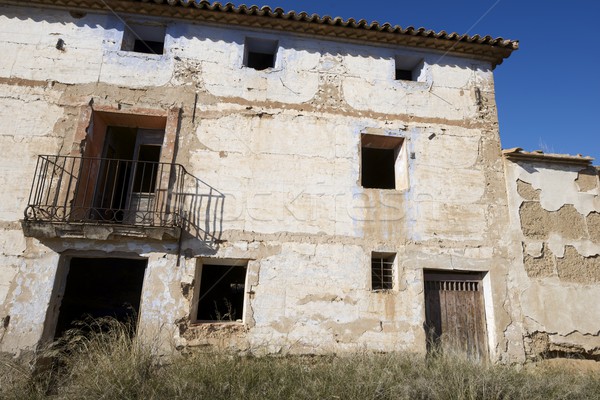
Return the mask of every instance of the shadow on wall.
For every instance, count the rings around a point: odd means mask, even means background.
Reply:
[[[177,42],[183,39],[205,41],[222,42],[226,45],[244,46],[248,35],[268,39],[281,39],[277,45],[283,49],[293,49],[311,54],[338,56],[349,56],[366,59],[393,60],[403,51],[401,46],[390,48],[369,45],[351,44],[327,40],[308,40],[279,31],[269,31],[250,33],[246,28],[235,29],[195,24],[188,20],[161,24],[154,21],[152,25],[163,26],[168,37]],[[43,15],[32,13],[24,8],[22,13],[3,10],[3,15],[10,19],[29,20],[59,25],[52,28],[52,44],[57,46],[57,39],[61,42],[61,49],[77,51],[77,43],[81,43],[82,33],[72,29],[69,25],[88,31],[87,34],[98,40],[100,46],[104,47],[108,44],[118,50],[122,48],[123,33],[126,29],[126,24],[132,26],[146,23],[148,18],[142,15],[132,17],[108,14],[80,13],[56,10],[46,10]],[[473,69],[472,60],[432,53],[426,50],[422,53],[429,62],[441,66],[449,66],[464,69]],[[102,35],[89,33],[94,30],[103,30]],[[483,62],[480,68],[484,71],[490,71]],[[85,41],[85,50],[89,51],[89,39]],[[170,53],[168,46],[165,40],[165,54]],[[409,53],[414,53],[414,49],[406,48]],[[181,49],[178,43],[177,50]]]
[[[182,209],[181,222],[182,233],[191,238],[197,239],[201,242],[218,244],[220,242],[223,229],[223,219],[225,195],[206,183],[185,171],[184,174],[184,189],[181,195],[183,205]]]

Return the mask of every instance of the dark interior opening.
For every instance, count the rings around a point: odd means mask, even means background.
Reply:
[[[202,321],[234,321],[242,319],[243,305],[245,288],[246,266],[203,265],[201,277],[198,307],[197,320]]]
[[[362,170],[361,173],[361,184],[364,188],[395,189],[395,171],[396,149],[384,149],[363,147],[361,153]]]
[[[157,55],[163,54],[164,50],[164,42],[147,40],[143,40],[135,39],[133,49],[134,52],[150,54],[159,54]]]
[[[70,262],[65,291],[61,304],[55,334],[55,339],[61,337],[65,331],[77,327],[76,322],[90,318],[112,317],[121,322],[131,323],[134,333],[139,309],[143,281],[147,260],[109,258],[73,258]]]
[[[120,161],[121,160],[132,160],[134,155],[137,131],[135,128],[117,127],[110,126],[107,130],[103,153],[103,158],[100,165],[94,199],[94,207],[91,214],[92,219],[107,220],[118,222],[122,221],[123,217],[123,209],[125,209],[128,199],[126,194],[130,183],[131,163]]]
[[[109,126],[105,136],[102,159],[88,161],[97,171],[97,178],[95,182],[93,207],[90,214],[92,219],[116,223],[131,222],[139,210],[135,207],[142,207],[142,212],[151,211],[152,204],[136,202],[133,193],[154,193],[156,189],[158,174],[162,172],[160,164],[160,157],[164,132],[156,130]]]
[[[409,80],[409,81],[413,80],[413,74],[411,70],[400,69],[396,69],[395,72],[395,79],[398,80]]]
[[[161,147],[154,145],[141,145],[139,149],[138,160],[139,161],[136,166],[136,171],[133,189],[134,192],[153,193],[155,190],[157,176],[160,158]]]
[[[275,55],[270,53],[262,53],[258,52],[248,51],[247,58],[247,67],[253,68],[257,70],[264,70],[268,68],[274,68]]]

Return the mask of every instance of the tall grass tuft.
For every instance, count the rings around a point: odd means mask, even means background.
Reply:
[[[552,368],[528,368],[482,364],[458,355],[434,353],[426,358],[404,353],[384,354],[362,353],[343,356],[302,356],[256,357],[217,353],[193,353],[173,355],[167,363],[157,355],[155,346],[136,339],[130,325],[104,320],[89,323],[82,331],[72,331],[64,340],[39,353],[37,369],[0,357],[0,399],[233,399],[401,399],[461,400],[480,399],[600,399],[600,377],[591,373],[567,372]]]
[[[61,398],[70,399],[84,398],[103,399],[127,399],[146,398],[145,394],[152,395],[153,389],[152,385],[156,383],[156,371],[158,358],[152,343],[145,342],[137,338],[132,324],[122,323],[110,318],[103,318],[83,323],[78,329],[69,331],[57,344],[58,354],[55,358],[55,366],[58,370],[60,384],[57,391]]]

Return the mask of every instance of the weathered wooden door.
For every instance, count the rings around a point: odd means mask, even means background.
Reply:
[[[430,351],[434,346],[444,351],[456,351],[465,353],[470,357],[478,359],[487,359],[488,352],[484,304],[481,279],[482,275],[478,273],[456,273],[424,272],[426,328],[428,341],[427,346]]]

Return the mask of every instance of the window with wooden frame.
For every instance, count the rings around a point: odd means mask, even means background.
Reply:
[[[392,290],[394,287],[394,269],[396,253],[385,253],[373,252],[371,258],[371,290],[375,291],[388,290]]]

